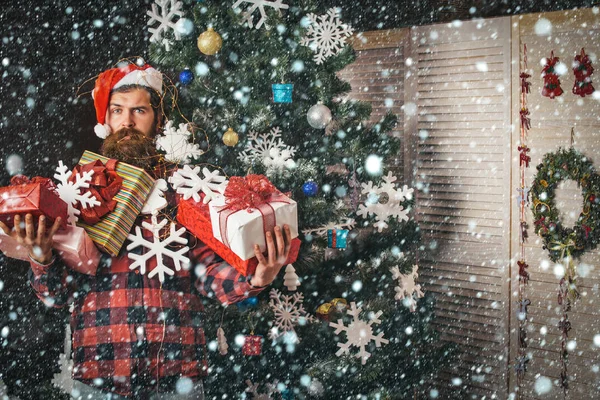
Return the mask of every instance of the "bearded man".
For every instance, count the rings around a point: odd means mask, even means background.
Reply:
[[[207,373],[206,351],[201,296],[212,297],[225,304],[231,304],[257,295],[274,280],[289,255],[291,239],[290,228],[286,225],[266,234],[267,256],[263,255],[255,244],[255,252],[259,263],[253,276],[244,277],[201,242],[193,238],[187,243],[196,243],[189,251],[190,267],[165,276],[164,282],[140,273],[139,269],[129,270],[132,261],[123,250],[117,257],[103,255],[95,276],[79,274],[67,268],[52,250],[52,238],[61,223],[59,218],[50,229],[46,229],[44,216],[40,216],[36,230],[32,215],[28,214],[23,218],[15,215],[13,231],[0,222],[1,228],[29,250],[31,259],[30,282],[37,296],[49,306],[62,307],[72,303],[74,308],[71,317],[74,389],[72,394],[74,399],[203,399],[202,379]],[[163,83],[162,74],[148,65],[129,64],[123,67],[110,69],[99,75],[92,94],[98,123],[94,130],[104,140],[101,150],[102,155],[141,167],[153,174],[161,170],[155,140],[163,120],[162,103]],[[145,271],[151,271],[156,265],[156,258],[150,258]],[[171,207],[175,207],[175,196],[166,194]],[[136,227],[149,218],[140,216],[136,222]]]

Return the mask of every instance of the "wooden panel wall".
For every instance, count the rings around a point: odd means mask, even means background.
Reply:
[[[530,186],[536,172],[535,168],[546,153],[569,147],[571,127],[575,128],[574,147],[592,160],[597,171],[600,171],[600,98],[589,96],[583,98],[572,94],[574,76],[571,68],[575,56],[583,48],[591,56],[594,68],[600,68],[600,15],[592,9],[512,16],[513,36],[513,59],[523,62],[522,45],[527,44],[527,57],[532,86],[527,98],[532,126],[527,141],[531,151],[531,167],[526,170],[526,184]],[[572,325],[570,338],[576,341],[576,347],[569,355],[569,376],[573,379],[566,397],[558,384],[561,369],[559,359],[561,335],[557,325],[562,315],[557,300],[559,278],[554,273],[554,263],[550,261],[533,229],[532,214],[528,209],[529,239],[526,245],[526,258],[531,278],[526,294],[533,304],[529,307],[527,330],[529,342],[527,352],[531,359],[519,397],[523,399],[600,399],[600,349],[593,341],[594,336],[600,333],[600,313],[597,308],[600,303],[600,256],[598,250],[583,256],[581,262],[590,268],[578,279],[580,291],[585,293],[568,314]],[[549,57],[552,50],[566,66],[566,73],[560,77],[564,94],[554,100],[542,96],[541,59]],[[580,190],[573,181],[568,181],[563,189],[557,190],[557,202],[564,222],[571,226],[581,211],[583,202]],[[518,204],[514,199],[511,204],[512,220],[512,260],[515,264],[519,257],[518,216]],[[517,147],[519,141],[518,122],[516,122],[511,146],[513,153],[513,170],[512,199],[517,198],[513,188],[519,187],[519,167]],[[519,98],[520,86],[518,63],[514,63],[512,89],[514,96],[512,115],[515,122],[519,120]],[[548,392],[538,384],[540,377],[551,378],[552,385]],[[517,269],[513,263],[512,279],[513,285],[513,306],[517,289]],[[517,356],[517,343],[513,340],[511,348],[511,361]],[[516,378],[511,370],[510,390],[516,392]],[[592,75],[595,88],[600,90],[600,75]],[[516,312],[510,315],[512,327],[518,327]],[[551,30],[543,29],[549,24],[541,25],[545,20],[549,22]]]

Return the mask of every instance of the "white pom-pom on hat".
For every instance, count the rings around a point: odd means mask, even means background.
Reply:
[[[107,124],[101,124],[99,123],[95,125],[94,130],[94,131],[98,137],[102,139],[106,139],[109,135],[111,133],[111,129],[109,125]]]

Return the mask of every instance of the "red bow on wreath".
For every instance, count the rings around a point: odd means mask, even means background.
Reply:
[[[593,69],[591,61],[582,48],[580,55],[575,56],[573,67],[575,78],[575,82],[572,90],[574,94],[584,97],[593,93],[595,90],[592,84],[591,76],[593,73]]]
[[[555,71],[555,67],[559,60],[559,58],[554,56],[553,52],[552,50],[550,58],[546,59],[546,63],[542,71],[542,76],[544,80],[544,83],[542,91],[542,95],[546,97],[553,98],[559,96],[564,92],[560,86],[560,81],[558,76]]]

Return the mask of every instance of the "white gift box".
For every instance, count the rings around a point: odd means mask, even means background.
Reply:
[[[254,249],[254,245],[258,244],[262,253],[266,252],[266,241],[263,223],[263,218],[261,212],[255,208],[245,209],[236,212],[228,216],[226,227],[227,240],[222,239],[220,225],[220,211],[226,204],[225,196],[219,195],[209,203],[209,207],[212,229],[214,237],[225,244],[238,256],[243,260],[247,260],[251,258],[255,257]],[[287,197],[282,195],[286,202],[273,202],[268,204],[273,208],[275,217],[275,225],[282,227],[284,223],[289,225],[292,239],[298,237],[297,203],[293,200]]]

